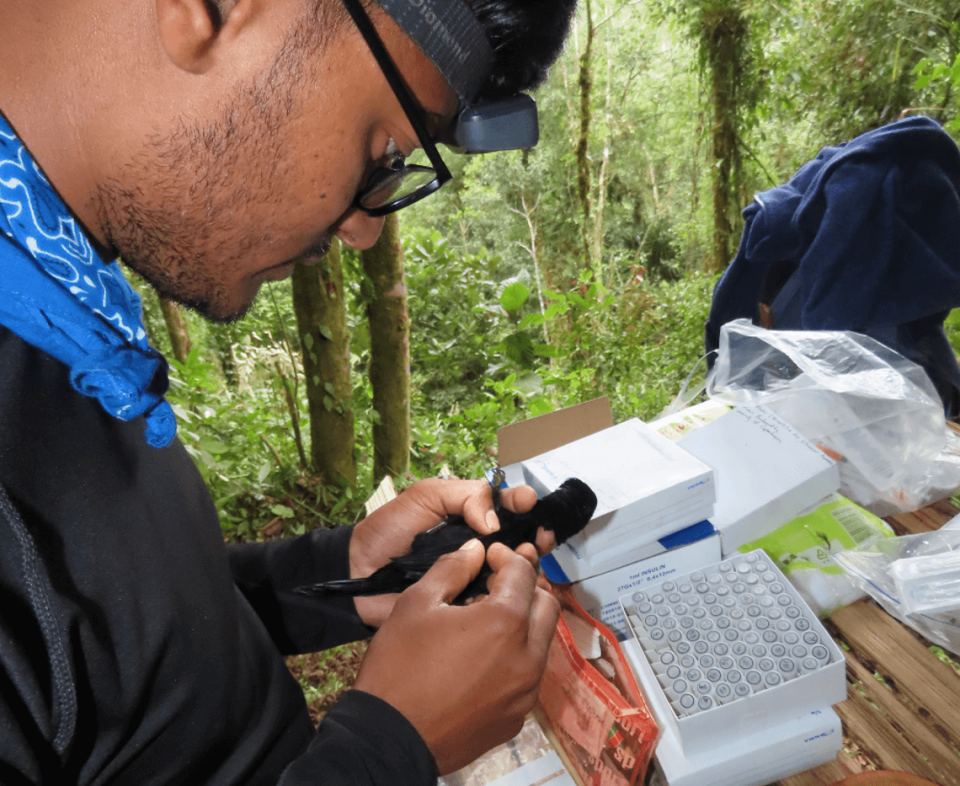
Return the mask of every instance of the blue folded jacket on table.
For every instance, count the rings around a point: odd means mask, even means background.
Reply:
[[[846,143],[824,149],[785,184],[760,194],[743,212],[745,226],[736,256],[716,285],[704,336],[707,352],[718,348],[721,325],[742,316],[777,329],[852,330],[872,336],[925,368],[942,399],[947,417],[960,417],[960,367],[942,328],[949,310],[960,306],[960,152],[951,137],[931,118],[913,117],[870,131]]]

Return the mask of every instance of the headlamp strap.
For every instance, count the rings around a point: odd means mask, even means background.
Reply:
[[[379,4],[435,64],[463,102],[471,103],[492,69],[494,56],[484,30],[468,6],[461,0],[378,0]]]

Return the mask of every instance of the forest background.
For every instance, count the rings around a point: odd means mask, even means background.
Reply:
[[[496,463],[496,428],[600,395],[610,396],[615,419],[655,417],[680,392],[689,374],[693,390],[703,378],[703,328],[715,279],[734,256],[742,227],[740,212],[759,192],[783,183],[823,148],[910,114],[930,114],[960,139],[960,9],[955,0],[581,0],[573,36],[537,97],[542,139],[533,150],[469,157],[442,152],[455,180],[429,198],[393,216],[376,248],[362,254],[336,247],[316,266],[298,266],[292,281],[267,285],[248,316],[238,323],[214,326],[159,299],[139,283],[150,338],[172,361],[170,400],[178,415],[180,436],[211,489],[227,540],[264,539],[355,520],[384,473],[402,485],[448,468],[454,475],[476,477]]]

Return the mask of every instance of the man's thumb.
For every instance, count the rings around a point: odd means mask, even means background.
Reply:
[[[436,562],[417,584],[421,588],[441,603],[450,604],[479,573],[485,561],[485,550],[478,539],[473,538],[456,551],[442,556]]]

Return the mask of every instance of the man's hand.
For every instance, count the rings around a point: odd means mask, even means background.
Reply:
[[[499,526],[493,507],[490,485],[482,480],[450,480],[428,479],[414,484],[389,503],[379,508],[357,524],[351,537],[349,552],[351,578],[367,577],[394,557],[408,552],[414,536],[435,526],[449,515],[459,514],[481,535],[496,530]],[[376,627],[382,624],[390,614],[399,595],[391,594],[356,598],[357,611],[366,624]],[[502,491],[501,502],[513,512],[527,512],[536,502],[536,494],[529,486],[520,486]],[[542,556],[554,547],[553,535],[541,529],[537,539],[537,550]],[[533,549],[523,552],[535,562]]]
[[[433,754],[440,774],[452,772],[520,732],[526,714],[533,708],[559,615],[559,603],[538,585],[530,555],[518,555],[499,543],[491,547],[486,558],[494,572],[489,581],[490,594],[466,606],[449,605],[479,571],[485,557],[481,545],[474,539],[458,551],[441,557],[423,579],[400,595],[392,615],[373,638],[354,687],[384,699],[404,715],[418,731]]]

